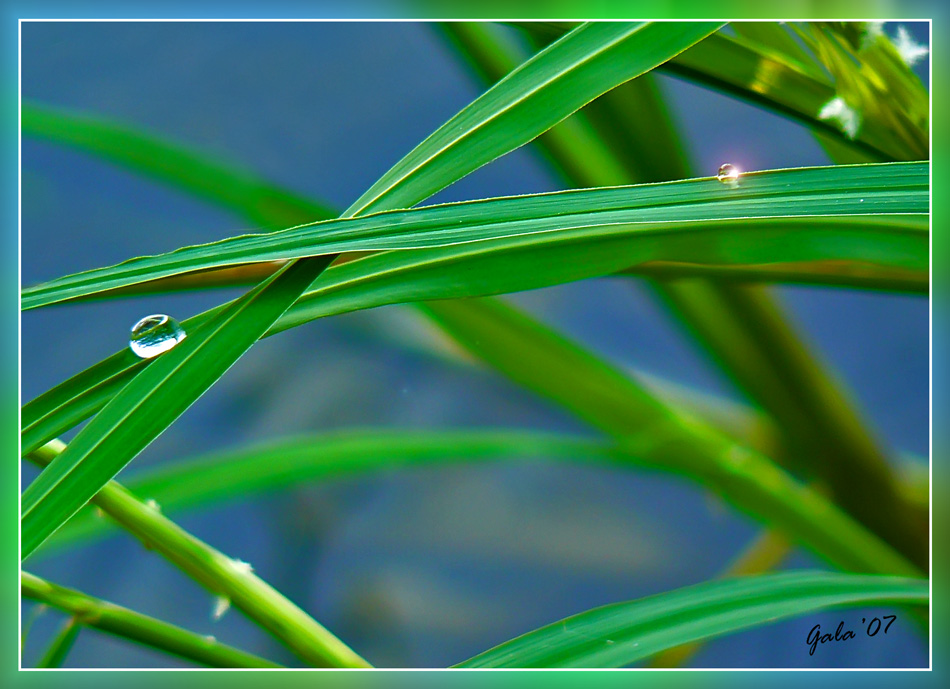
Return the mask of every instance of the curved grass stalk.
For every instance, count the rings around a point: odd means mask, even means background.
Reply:
[[[115,636],[210,667],[253,668],[276,668],[280,666],[267,660],[230,647],[212,638],[201,636],[187,630],[128,609],[49,582],[27,572],[21,572],[21,591],[24,598],[59,609],[73,616],[73,629],[77,631],[84,626],[102,631]]]

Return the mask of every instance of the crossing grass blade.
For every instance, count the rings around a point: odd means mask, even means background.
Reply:
[[[447,122],[395,165],[345,212],[344,216],[412,206],[492,160],[527,143],[603,93],[662,64],[715,31],[720,26],[713,23],[635,23],[584,23],[524,63]]]
[[[315,259],[292,264],[223,310],[169,351],[152,361],[81,431],[67,449],[30,484],[22,495],[21,522],[22,544],[21,557],[25,557],[54,532],[215,382],[279,317],[326,267],[330,259]]]
[[[675,646],[731,633],[833,607],[867,605],[922,604],[930,600],[927,580],[882,576],[796,571],[784,573],[709,582],[628,602],[610,605],[584,612],[523,635],[465,661],[456,667],[477,668],[526,667],[546,668],[597,667],[623,667]]]
[[[22,307],[28,310],[184,273],[242,264],[340,253],[435,248],[495,240],[490,249],[495,252],[529,251],[569,244],[579,248],[611,241],[627,249],[599,274],[573,261],[565,265],[541,286],[613,272],[638,264],[667,263],[719,267],[737,266],[812,272],[818,280],[826,271],[841,275],[865,274],[923,282],[929,267],[929,163],[894,163],[790,169],[744,174],[737,188],[726,188],[714,178],[601,189],[571,191],[450,204],[324,222],[266,234],[240,236],[60,278],[22,291]],[[503,275],[481,275],[482,280],[501,282]],[[516,290],[532,287],[529,277]]]
[[[583,187],[607,186],[688,178],[685,155],[679,140],[669,126],[669,116],[658,94],[658,87],[651,72],[613,88],[533,141],[533,149],[542,154],[561,176],[574,181],[574,186]],[[524,55],[503,39],[504,28],[492,24],[471,22],[446,22],[433,25],[473,73],[479,88],[488,88],[517,68]],[[618,127],[607,119],[622,118],[623,126]],[[649,136],[640,135],[648,130]]]

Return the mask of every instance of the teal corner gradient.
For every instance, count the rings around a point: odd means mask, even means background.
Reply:
[[[20,687],[73,686],[125,686],[132,680],[144,687],[175,682],[213,686],[255,687],[264,682],[303,687],[472,687],[476,686],[560,688],[587,685],[602,687],[679,687],[683,686],[738,687],[817,685],[883,687],[897,683],[908,687],[945,685],[948,677],[947,627],[948,551],[946,544],[950,482],[948,475],[947,399],[948,303],[948,186],[950,179],[947,99],[950,77],[945,53],[950,42],[950,13],[934,0],[910,2],[844,0],[840,1],[794,0],[779,3],[739,0],[730,3],[598,0],[553,0],[547,3],[486,0],[482,2],[312,2],[275,0],[265,3],[237,2],[151,2],[132,4],[113,2],[5,2],[2,7],[2,74],[5,99],[2,111],[3,181],[3,232],[0,270],[3,286],[0,314],[7,324],[0,348],[2,358],[3,442],[11,450],[4,465],[4,489],[0,503],[3,520],[2,540],[5,566],[0,568],[2,585],[0,652],[4,685]],[[18,554],[17,465],[9,456],[18,454],[19,361],[18,350],[19,281],[18,276],[18,43],[20,18],[344,18],[356,19],[473,18],[555,19],[624,18],[715,19],[724,14],[729,18],[900,18],[933,19],[931,88],[933,109],[932,342],[932,423],[933,595],[932,672],[905,672],[899,678],[888,672],[694,672],[647,672],[527,671],[453,672],[384,671],[356,672],[325,671],[318,674],[290,671],[264,676],[242,672],[194,671],[172,676],[161,673],[128,673],[18,672],[18,568],[13,565]]]

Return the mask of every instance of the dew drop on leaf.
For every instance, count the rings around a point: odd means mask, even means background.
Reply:
[[[725,164],[721,165],[717,174],[717,179],[723,183],[732,186],[737,186],[740,173],[739,169],[733,165],[726,162]]]
[[[143,359],[153,358],[171,349],[186,337],[185,331],[175,319],[163,314],[155,314],[144,317],[132,327],[129,345],[132,351],[139,357]]]

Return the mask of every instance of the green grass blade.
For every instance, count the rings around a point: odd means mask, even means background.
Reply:
[[[100,600],[74,590],[53,584],[27,572],[21,572],[21,589],[23,597],[60,609],[73,616],[77,623],[75,629],[79,630],[79,625],[90,627],[118,637],[210,667],[267,668],[277,668],[277,664],[230,647],[211,638],[198,635],[186,630],[117,605]]]
[[[127,348],[120,351],[63,382],[24,405],[21,411],[21,453],[25,455],[39,448],[47,442],[94,414],[146,364]],[[194,328],[192,321],[185,323],[186,331]]]
[[[582,416],[599,406],[615,419],[606,429],[619,437],[617,442],[517,431],[426,433],[363,430],[298,439],[183,462],[145,475],[132,484],[137,493],[170,511],[221,500],[235,499],[305,481],[444,460],[484,461],[507,456],[541,456],[552,459],[641,467],[680,474],[710,489],[757,519],[774,525],[833,563],[848,569],[915,574],[913,568],[811,489],[800,486],[760,456],[736,446],[734,442],[681,417],[614,372],[601,369],[599,362],[564,341],[545,347],[538,344],[529,353],[546,352],[553,364],[574,364],[575,378],[593,378],[587,385],[594,399],[573,409]],[[167,548],[164,531],[148,531],[120,516],[130,509],[137,519],[162,520],[113,483],[93,501],[131,531],[177,563],[177,549]],[[63,540],[50,539],[51,547],[103,533],[102,520],[85,511],[62,530]],[[547,362],[518,380],[555,399],[559,389],[530,379],[551,369]],[[517,327],[526,325],[513,311],[511,333],[501,333],[499,349],[519,345]],[[30,457],[41,464],[55,454],[61,445],[55,441]],[[519,362],[522,352],[512,352],[510,360]],[[506,372],[505,362],[491,362]],[[552,334],[540,333],[539,343]]]
[[[617,438],[627,452],[653,467],[682,474],[719,493],[735,507],[784,532],[829,561],[847,570],[897,574],[918,574],[918,568],[815,491],[799,483],[764,456],[742,446],[697,418],[683,415],[578,346],[498,300],[471,302],[461,308],[454,301],[434,302],[425,305],[440,325],[465,349],[520,384],[561,405]]]
[[[737,35],[750,42],[755,42],[757,51],[780,54],[783,61],[790,61],[794,63],[803,71],[817,79],[826,79],[822,69],[815,59],[794,37],[792,32],[786,23],[772,22],[739,21],[730,23],[730,27],[735,31]]]
[[[128,384],[77,436],[67,451],[58,457],[24,492],[22,498],[22,558],[26,556],[56,530],[217,380],[280,316],[326,267],[330,259],[319,259],[292,264],[232,304],[187,337],[175,348],[158,357]]]
[[[403,158],[343,214],[349,216],[387,209],[412,206],[492,160],[530,141],[601,94],[660,65],[714,31],[718,25],[710,23],[617,23],[584,23],[526,62],[460,112]]]
[[[69,618],[51,642],[42,656],[36,663],[36,668],[57,668],[62,665],[72,648],[81,630],[81,626],[76,622],[75,618]]]
[[[305,662],[318,667],[369,667],[367,662],[302,610],[256,575],[249,564],[230,558],[187,532],[163,515],[158,504],[141,502],[116,481],[108,481],[92,499],[92,503],[139,540],[149,549],[160,554],[180,570],[215,595],[227,598],[234,606],[274,636]],[[31,461],[41,466],[48,465],[64,452],[65,446],[56,440],[30,456]]]
[[[929,268],[929,163],[893,163],[875,165],[804,168],[744,174],[738,188],[726,188],[714,178],[604,189],[581,190],[449,204],[323,222],[260,235],[244,235],[72,275],[22,290],[22,308],[31,309],[188,272],[247,263],[352,252],[432,248],[492,240],[507,240],[492,247],[499,252],[514,246],[568,242],[579,244],[620,237],[629,241],[630,258],[613,269],[654,261],[720,266],[780,264],[785,271],[806,264],[803,270],[826,272],[830,263],[839,274],[865,271],[923,276]],[[584,269],[569,265],[562,268],[567,275]]]
[[[730,578],[763,574],[778,567],[794,551],[793,544],[782,534],[774,530],[765,529],[725,568],[719,578]],[[704,646],[702,640],[671,647],[651,657],[649,666],[658,668],[681,667]]]
[[[537,234],[489,241],[450,245],[442,248],[382,253],[333,267],[272,327],[270,334],[325,316],[389,304],[435,299],[479,296],[537,288],[559,283],[614,273],[639,260],[657,264],[671,237],[664,234],[638,236],[634,243],[626,234],[602,233],[597,239],[578,242],[574,230],[542,236]],[[142,365],[119,353],[116,358],[66,382],[23,407],[23,451],[34,450],[99,408],[125,380],[129,370]],[[764,250],[786,253],[808,251],[825,241],[821,255],[840,250],[847,238],[829,225],[817,233],[814,227],[789,225],[757,237],[770,240]],[[878,250],[893,259],[903,253],[920,265],[917,271],[926,285],[928,246],[925,224],[916,232],[885,231],[870,240],[865,249],[879,241]],[[751,234],[743,221],[732,232],[719,233],[726,245],[748,242]],[[695,261],[709,261],[713,247],[706,240],[695,245]],[[207,315],[185,322],[186,330],[195,328]],[[762,242],[752,241],[746,247],[754,253],[763,248]],[[872,220],[859,230],[870,234]],[[846,224],[840,231],[850,234]]]
[[[715,637],[828,608],[846,606],[926,603],[929,599],[928,582],[924,580],[891,577],[796,571],[787,573],[709,582],[628,602],[610,605],[584,612],[518,637],[462,663],[457,667],[623,667],[676,645]]]
[[[189,193],[244,214],[256,225],[276,229],[335,216],[327,207],[272,185],[250,173],[166,141],[160,138],[108,120],[25,101],[21,109],[22,134],[79,149],[183,189]]]
[[[651,74],[647,73],[604,94],[536,139],[534,146],[561,175],[579,187],[612,186],[633,183],[663,181],[688,177],[682,146],[669,125],[668,114],[657,96],[657,86]],[[523,57],[517,50],[503,42],[497,28],[493,24],[466,22],[446,22],[435,26],[470,68],[480,86],[489,87],[517,68]],[[611,126],[608,120],[620,116],[624,127]]]
[[[548,460],[583,461],[610,461],[617,454],[605,441],[535,432],[499,431],[462,431],[430,432],[396,431],[362,428],[296,438],[184,460],[136,474],[124,483],[136,495],[159,502],[165,514],[238,500],[306,482],[331,479],[346,474],[454,458],[459,461],[490,461],[501,458],[542,457]],[[774,430],[766,418],[727,399],[706,395],[693,389],[639,373],[647,390],[669,406],[681,408],[682,413],[701,417],[731,439],[767,455],[778,450]],[[35,558],[110,533],[110,523],[98,517],[87,505],[34,553]]]

